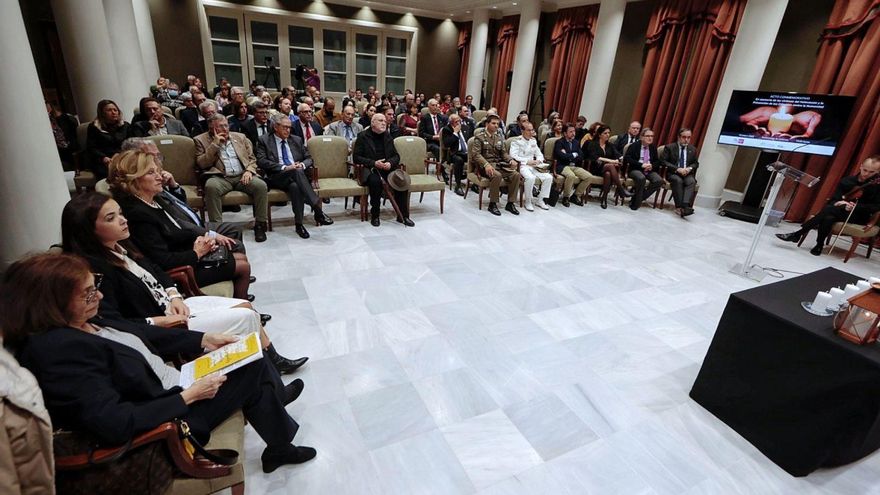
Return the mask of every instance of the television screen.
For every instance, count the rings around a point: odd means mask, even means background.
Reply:
[[[749,91],[734,90],[727,111],[717,143],[779,151],[786,151],[830,156],[834,153],[843,134],[855,100],[853,96],[804,94],[781,92]]]

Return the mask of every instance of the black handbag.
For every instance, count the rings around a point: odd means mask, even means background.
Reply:
[[[224,245],[218,245],[218,247],[198,260],[198,265],[203,268],[215,268],[224,265],[230,261],[229,251]]]

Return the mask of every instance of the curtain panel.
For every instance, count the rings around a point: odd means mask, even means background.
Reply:
[[[458,95],[460,97],[463,105],[467,89],[467,76],[469,60],[470,42],[472,25],[466,25],[459,31],[458,45],[458,49],[460,57],[460,69]]]
[[[578,115],[591,53],[599,9],[599,4],[559,10],[551,36],[551,47],[552,52],[550,70],[545,98],[545,106],[542,117],[548,115],[551,109],[558,111],[564,121],[573,122]]]
[[[501,21],[497,32],[496,41],[497,50],[494,77],[494,86],[491,106],[497,108],[500,117],[506,122],[506,115],[509,98],[509,92],[506,85],[508,72],[512,69],[515,56],[517,34],[519,21],[519,16],[505,16]]]

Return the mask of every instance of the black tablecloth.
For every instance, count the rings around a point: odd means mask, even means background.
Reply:
[[[800,301],[812,301],[818,291],[856,281],[860,278],[830,267],[810,274],[736,293],[731,295],[690,395],[696,401],[744,437],[775,463],[794,476],[804,476],[818,468],[845,464],[865,456],[880,447],[880,350],[876,345],[858,346],[834,335],[832,318],[811,315],[801,308]]]

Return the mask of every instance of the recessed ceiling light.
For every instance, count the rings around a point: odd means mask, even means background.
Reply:
[[[469,10],[467,10],[466,13],[471,13],[471,11]]]
[[[517,6],[517,2],[513,2],[512,4],[513,6]]]
[[[493,5],[492,8],[494,9],[498,9],[496,8],[498,7]]]

